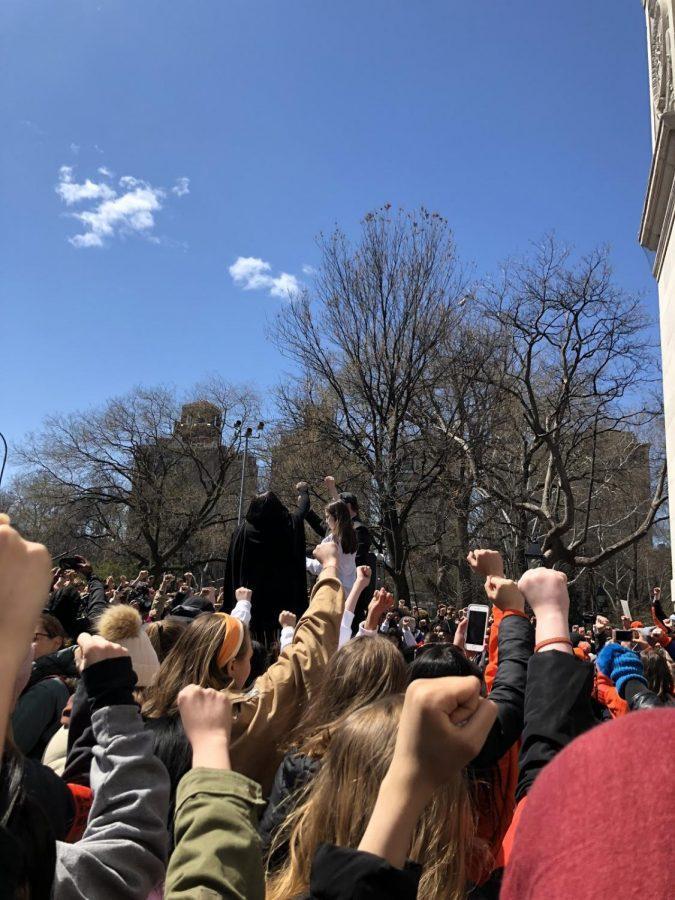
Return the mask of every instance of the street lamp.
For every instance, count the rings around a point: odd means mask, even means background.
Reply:
[[[0,438],[4,446],[4,449],[2,465],[0,468],[0,486],[1,486],[5,468],[8,455],[8,447],[7,442],[3,434],[0,431]]]
[[[255,429],[256,433],[255,436],[253,427],[249,426],[244,429],[243,423],[240,420],[234,423],[235,432],[239,439],[239,446],[241,446],[241,441],[242,431],[244,431],[244,451],[242,459],[242,465],[240,486],[238,510],[238,525],[240,525],[242,520],[246,469],[248,454],[249,442],[259,438],[264,428],[265,423],[260,421]]]

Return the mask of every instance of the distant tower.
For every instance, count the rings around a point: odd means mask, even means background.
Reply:
[[[218,446],[221,442],[221,436],[223,421],[221,412],[216,406],[207,401],[196,401],[182,406],[180,421],[175,423],[175,433],[180,435],[184,439],[207,446]]]
[[[640,245],[653,253],[653,273],[658,283],[665,411],[666,438],[671,506],[671,553],[675,572],[675,495],[675,236],[673,232],[675,221],[675,101],[673,71],[675,60],[675,17],[674,0],[642,0],[647,23],[653,156],[639,236]],[[671,583],[671,599],[675,600],[675,578]]]

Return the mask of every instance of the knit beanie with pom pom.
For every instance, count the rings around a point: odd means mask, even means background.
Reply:
[[[133,668],[136,674],[139,687],[147,687],[159,669],[159,661],[155,651],[143,627],[142,619],[139,614],[133,607],[120,604],[108,608],[100,617],[97,625],[98,633],[107,640],[117,643],[126,648],[129,652]]]

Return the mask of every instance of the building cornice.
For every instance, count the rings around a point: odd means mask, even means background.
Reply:
[[[660,118],[654,149],[639,235],[639,241],[642,246],[657,253],[653,271],[658,280],[666,247],[672,230],[675,213],[675,201],[673,197],[675,181],[675,112],[666,112]]]

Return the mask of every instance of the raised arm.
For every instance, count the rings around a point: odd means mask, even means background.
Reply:
[[[7,726],[14,699],[14,687],[20,668],[24,665],[30,666],[29,650],[38,618],[48,596],[51,579],[51,560],[48,552],[44,546],[25,541],[10,525],[8,516],[0,513],[0,751],[4,746]]]
[[[371,569],[367,566],[359,566],[357,569],[357,575],[356,580],[345,602],[345,607],[341,623],[339,645],[340,647],[347,643],[352,637],[352,625],[358,600],[363,592],[370,583],[371,579]]]
[[[92,726],[96,740],[91,776],[94,799],[87,826],[82,839],[75,844],[58,844],[54,894],[60,898],[111,897],[133,900],[147,896],[163,877],[168,843],[166,824],[169,800],[169,779],[165,767],[154,754],[151,734],[145,730],[132,694],[135,678],[127,650],[97,636],[81,635],[79,641],[82,654],[82,676],[87,683],[87,694],[92,699]]]
[[[229,752],[232,712],[230,698],[216,690],[189,685],[178,694],[178,706],[185,733],[192,747],[192,769],[182,778],[177,791],[175,821],[175,848],[170,861],[164,888],[164,900],[189,900],[203,894],[240,900],[263,900],[265,892],[261,845],[257,827],[258,813],[263,804],[259,785],[231,769]]]
[[[291,644],[283,650],[278,659],[255,683],[251,696],[244,699],[239,708],[239,715],[234,724],[231,751],[233,768],[262,782],[263,790],[267,791],[280,760],[278,749],[290,730],[295,726],[310,695],[322,679],[326,663],[337,649],[340,623],[344,607],[344,592],[337,575],[337,547],[331,542],[317,546],[314,552],[323,569],[312,593],[309,606],[298,622]]]

